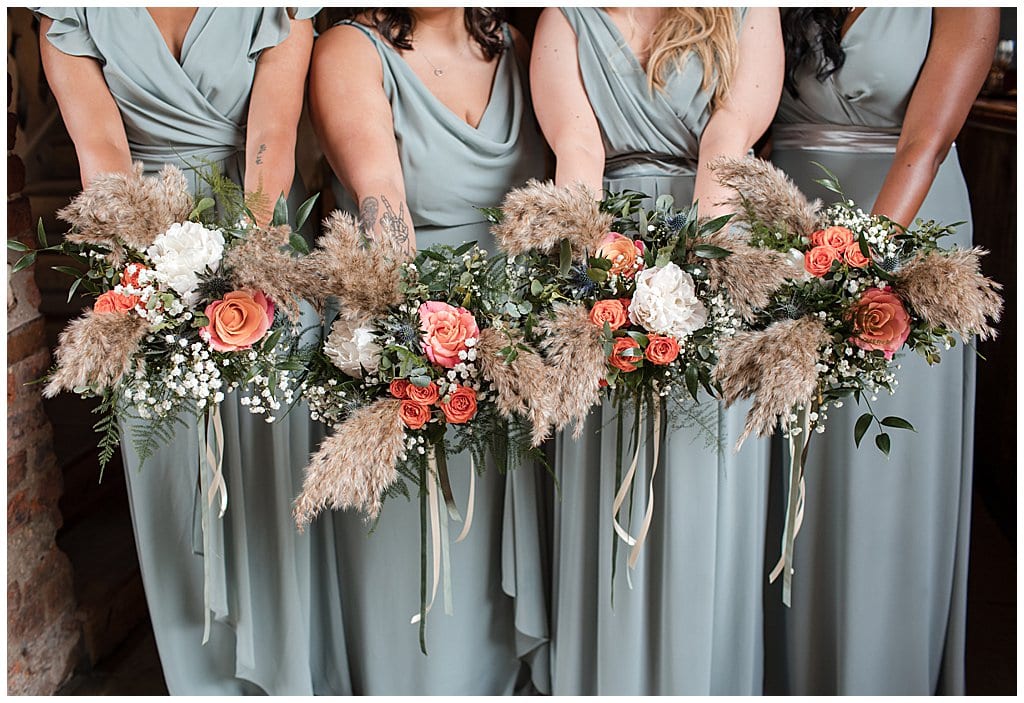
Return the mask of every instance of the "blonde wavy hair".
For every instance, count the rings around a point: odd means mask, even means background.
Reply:
[[[649,57],[647,63],[648,84],[651,90],[663,90],[668,72],[675,67],[681,67],[691,51],[695,53],[703,65],[702,89],[707,90],[714,86],[712,105],[719,106],[728,95],[737,61],[738,47],[738,13],[731,7],[667,7],[649,41]]]

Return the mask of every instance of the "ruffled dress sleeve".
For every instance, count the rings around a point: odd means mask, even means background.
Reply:
[[[54,20],[46,35],[47,40],[60,51],[68,55],[89,57],[105,63],[105,59],[94,42],[88,28],[87,16],[88,8],[60,7],[32,7],[31,10],[39,17],[46,17]]]
[[[290,33],[290,19],[301,20],[312,19],[322,8],[316,7],[284,8],[283,7],[257,9],[257,16],[254,20],[253,25],[252,39],[248,55],[250,60],[255,61],[263,50],[276,46],[284,41]],[[289,16],[289,9],[293,11],[294,17]]]

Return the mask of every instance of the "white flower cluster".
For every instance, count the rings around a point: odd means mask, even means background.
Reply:
[[[707,323],[707,310],[697,296],[693,278],[671,261],[664,266],[647,269],[636,274],[636,289],[629,306],[629,318],[631,322],[642,326],[650,332],[671,336],[681,341]]]
[[[361,377],[364,370],[369,373],[374,373],[378,370],[382,349],[372,328],[364,326],[352,321],[339,317],[332,325],[330,333],[324,345],[324,352],[335,366],[346,374],[355,378]]]
[[[157,280],[173,290],[189,305],[194,305],[198,299],[197,291],[200,273],[217,270],[223,255],[225,242],[223,234],[219,229],[209,229],[198,222],[174,223],[165,233],[157,237],[146,253],[154,265]]]
[[[324,384],[312,384],[304,380],[299,389],[303,398],[309,403],[311,419],[323,422],[329,426],[333,426],[340,421],[344,420],[350,408],[357,399],[349,393],[334,379],[330,379]]]
[[[167,357],[167,363],[151,378],[147,371],[152,371],[142,364],[136,369],[134,381],[129,388],[128,397],[143,418],[165,415],[177,406],[174,399],[193,400],[200,411],[213,407],[224,399],[224,380],[215,360],[206,346],[198,342],[189,343],[187,339],[169,334],[163,340],[174,349]]]
[[[261,374],[255,374],[250,382],[251,386],[251,395],[241,397],[239,403],[243,406],[247,407],[250,413],[255,414],[266,415],[265,420],[268,424],[274,422],[276,418],[272,413],[281,409],[283,403],[286,408],[290,406],[295,397],[296,386],[288,370],[281,370],[276,375],[276,384],[270,376]],[[256,352],[249,352],[250,359],[255,361]]]

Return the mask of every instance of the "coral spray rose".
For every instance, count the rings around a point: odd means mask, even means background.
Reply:
[[[657,335],[651,335],[648,339],[648,345],[645,350],[645,358],[655,365],[666,365],[670,364],[678,357],[680,349],[678,341],[672,337]]]
[[[271,326],[274,315],[274,305],[261,291],[240,290],[227,293],[223,299],[211,303],[206,307],[205,314],[210,323],[200,330],[201,337],[206,340],[215,351],[228,352],[249,349],[256,342],[263,338]]]
[[[148,270],[148,268],[142,264],[138,263],[130,263],[125,268],[120,275],[120,284],[125,287],[140,288],[139,275],[144,270]]]
[[[622,299],[606,299],[597,301],[591,309],[589,315],[590,320],[595,326],[602,327],[606,321],[613,331],[619,329],[628,322],[627,310],[629,302],[627,298],[624,305]]]
[[[839,260],[839,253],[834,249],[826,245],[820,245],[812,248],[805,254],[804,261],[805,270],[812,275],[818,277],[822,277],[830,271],[833,261]]]
[[[474,390],[465,386],[456,385],[447,402],[440,404],[441,409],[447,420],[453,424],[463,424],[471,420],[477,412],[476,394]]]
[[[637,364],[642,360],[642,356],[636,355],[624,356],[623,352],[630,349],[638,349],[640,344],[630,336],[616,337],[608,361],[612,366],[626,373],[637,370]]]
[[[843,251],[843,258],[846,264],[853,267],[860,268],[865,268],[870,263],[870,259],[864,256],[861,252],[859,242],[850,242]]]
[[[642,255],[644,251],[644,245],[642,241],[635,241],[619,233],[609,232],[604,237],[595,255],[607,259],[613,263],[609,273],[631,279],[639,269],[643,267]]]
[[[812,233],[810,238],[812,247],[823,246],[827,246],[837,251],[842,251],[851,243],[856,240],[851,230],[842,226],[830,226]]]
[[[404,424],[411,429],[419,429],[425,425],[429,420],[431,415],[429,406],[418,403],[412,400],[401,400],[399,408],[399,415]]]
[[[94,304],[94,311],[98,313],[111,313],[124,314],[130,312],[139,302],[139,297],[134,295],[125,295],[111,291],[107,291],[99,296]]]
[[[389,391],[394,398],[401,399],[406,399],[408,396],[408,388],[412,385],[407,379],[393,379],[389,385]]]
[[[437,401],[439,397],[439,390],[435,382],[431,381],[426,387],[420,387],[410,383],[406,390],[406,398],[424,405],[431,405]]]
[[[854,325],[854,335],[850,341],[861,349],[883,351],[886,359],[891,359],[894,353],[905,343],[910,331],[910,318],[900,299],[888,289],[872,288],[866,291],[849,312]]]
[[[423,351],[431,362],[445,368],[454,368],[460,361],[458,352],[468,350],[467,340],[479,338],[480,331],[472,314],[463,308],[436,301],[429,301],[422,303],[418,311],[421,322]]]

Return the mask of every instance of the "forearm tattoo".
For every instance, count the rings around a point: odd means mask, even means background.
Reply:
[[[377,198],[370,196],[363,199],[360,209],[359,215],[363,226],[366,232],[371,233],[376,226],[379,207]]]
[[[260,144],[258,148],[257,153],[255,160],[256,165],[263,165],[263,156],[267,149],[266,144]]]
[[[380,224],[381,232],[384,236],[391,237],[395,243],[397,248],[412,251],[410,240],[410,230],[405,218],[404,203],[400,203],[398,212],[396,213],[386,197],[382,193],[381,198],[385,211],[380,217]]]

